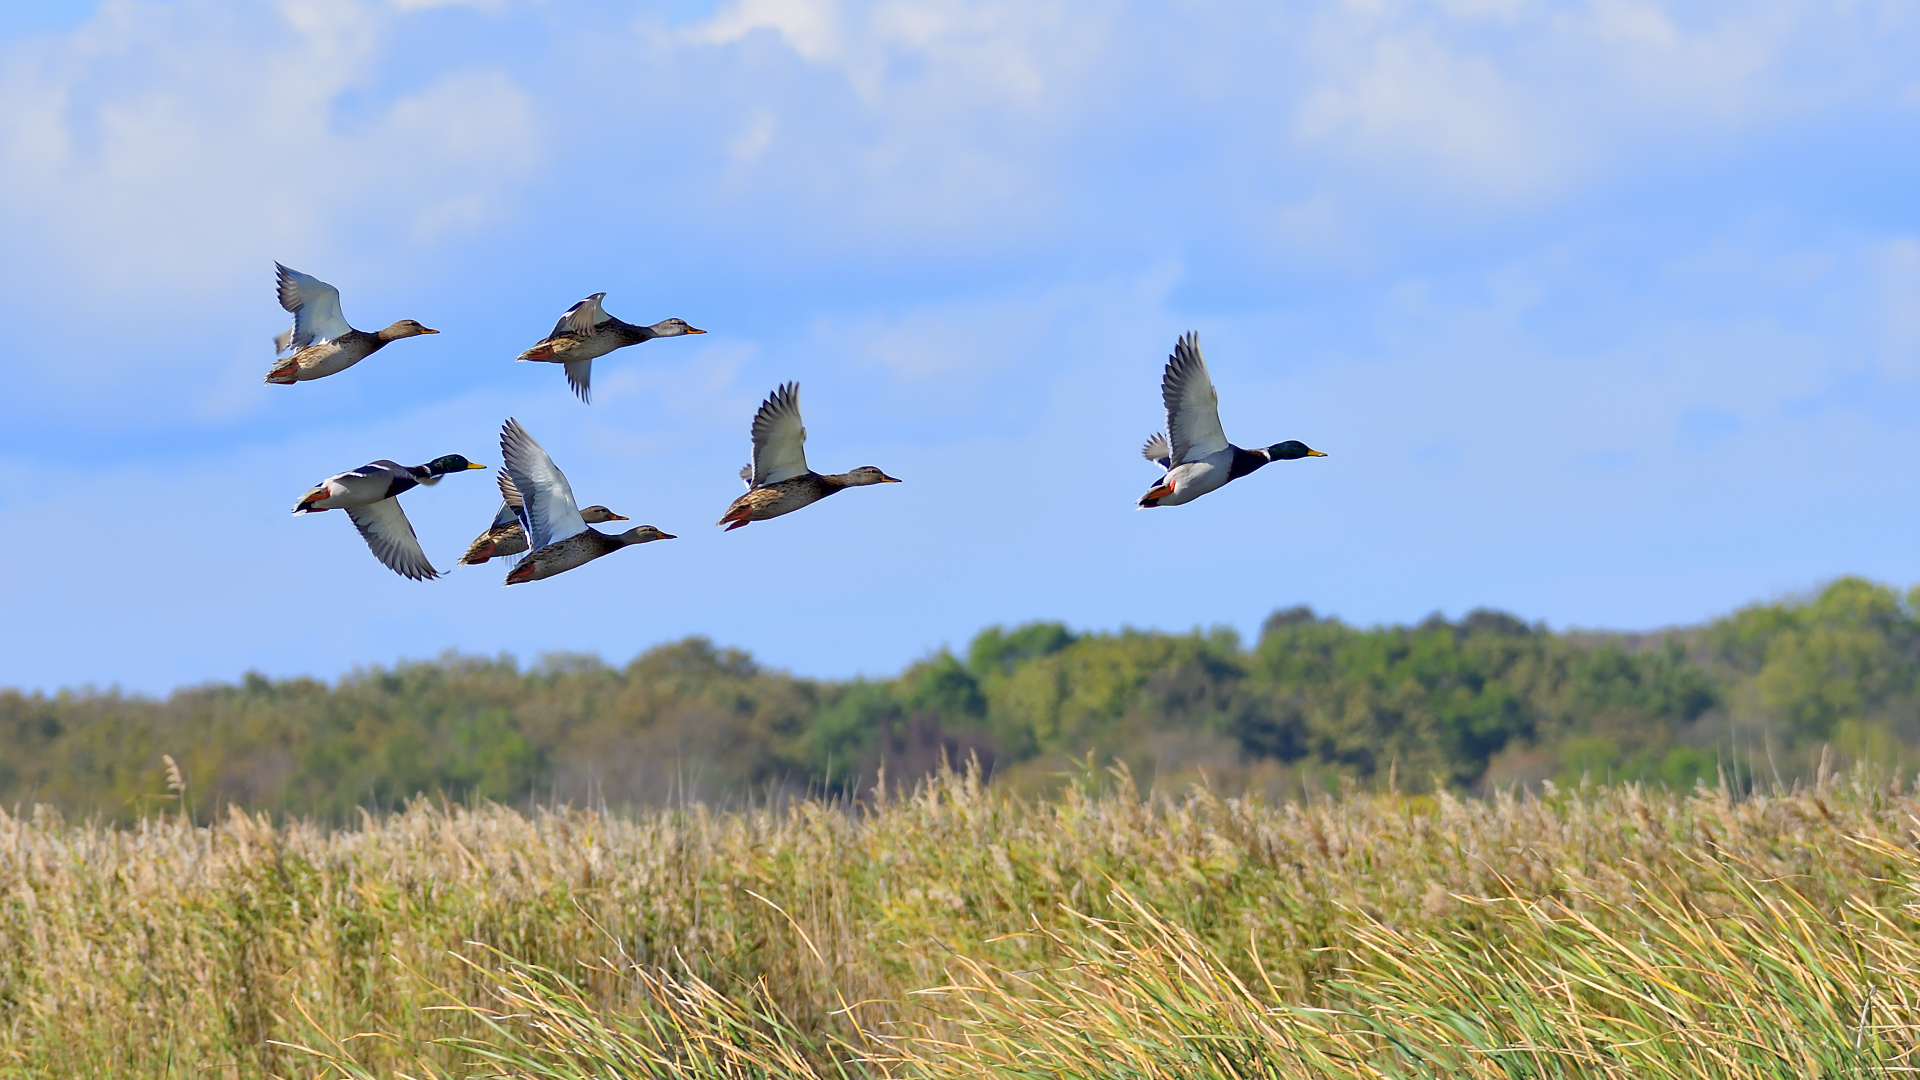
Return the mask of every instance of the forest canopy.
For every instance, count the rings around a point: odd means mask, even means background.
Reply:
[[[1041,789],[1096,762],[1122,761],[1142,780],[1284,794],[1344,784],[1472,791],[1553,781],[1640,779],[1675,786],[1809,775],[1826,753],[1900,768],[1920,743],[1920,594],[1846,577],[1810,596],[1748,606],[1706,625],[1649,634],[1554,632],[1493,610],[1399,626],[1357,628],[1299,606],[1275,611],[1251,646],[1233,631],[1080,633],[1055,622],[985,629],[958,656],[942,650],[888,679],[837,682],[793,677],[697,637],[658,647],[617,668],[591,656],[555,655],[524,669],[512,659],[454,655],[357,672],[335,682],[261,677],[177,690],[162,701],[112,692],[0,693],[0,802],[126,821],[161,808],[207,814],[228,803],[282,813],[342,818],[416,797],[621,806],[690,799],[724,802],[815,792],[865,793],[884,769],[889,782],[909,782],[947,760],[978,759],[997,783]],[[172,784],[161,755],[178,764]]]

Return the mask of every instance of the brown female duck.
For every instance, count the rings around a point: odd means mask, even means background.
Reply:
[[[728,531],[798,510],[848,487],[901,482],[870,465],[841,474],[817,474],[808,467],[804,455],[805,430],[801,421],[797,383],[786,383],[775,390],[761,405],[752,424],[753,462],[742,475],[750,489],[732,503],[717,524],[726,525]]]
[[[677,318],[670,318],[649,326],[630,324],[609,315],[600,304],[606,293],[598,292],[573,305],[561,317],[548,337],[518,355],[516,361],[563,363],[570,387],[583,402],[589,401],[592,360],[618,349],[656,338],[707,333]]]
[[[521,496],[506,472],[502,470],[495,474],[503,497],[503,504],[489,528],[471,544],[459,561],[463,565],[480,565],[492,558],[519,555],[528,550],[526,533],[517,513],[522,504]],[[587,525],[629,520],[603,505],[593,505],[580,510],[582,519]]]
[[[549,578],[625,547],[675,537],[647,524],[619,534],[606,534],[588,527],[575,505],[570,485],[547,453],[516,420],[509,418],[502,430],[503,470],[511,476],[515,488],[523,497],[517,512],[532,550],[505,577],[508,585]]]
[[[349,368],[394,340],[440,332],[406,318],[372,334],[352,328],[343,317],[337,288],[310,275],[294,271],[276,262],[278,299],[282,307],[294,315],[294,327],[275,338],[278,352],[294,351],[278,360],[266,376],[266,383],[287,385],[322,378]]]

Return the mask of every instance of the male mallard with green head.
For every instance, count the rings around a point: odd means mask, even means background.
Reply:
[[[1155,434],[1142,449],[1143,456],[1167,470],[1159,482],[1138,500],[1138,508],[1177,505],[1192,501],[1274,461],[1327,456],[1294,439],[1263,448],[1243,449],[1227,441],[1219,419],[1217,395],[1203,360],[1195,332],[1180,338],[1163,374],[1163,400],[1168,416],[1168,435]]]
[[[393,571],[412,580],[426,580],[439,576],[426,557],[397,497],[417,486],[435,484],[444,474],[486,468],[459,455],[445,455],[420,466],[406,467],[386,458],[328,478],[303,495],[292,512],[297,514],[322,512],[336,508],[345,509],[376,558]]]

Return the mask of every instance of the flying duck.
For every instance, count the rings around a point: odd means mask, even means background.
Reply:
[[[592,360],[618,349],[655,338],[707,333],[677,318],[670,318],[649,326],[630,324],[606,314],[601,304],[606,292],[598,292],[573,305],[561,317],[548,337],[518,355],[515,360],[562,363],[570,386],[582,402],[588,402]]]
[[[406,467],[385,458],[323,480],[301,498],[292,511],[297,514],[322,512],[336,508],[345,509],[376,558],[393,571],[412,580],[427,580],[439,576],[425,555],[396,497],[420,484],[433,485],[445,474],[485,467],[458,455],[445,455],[420,466]]]
[[[1143,456],[1165,469],[1165,475],[1137,501],[1140,508],[1185,504],[1275,461],[1327,456],[1299,441],[1289,440],[1265,448],[1243,449],[1227,441],[1219,419],[1217,396],[1198,346],[1197,333],[1189,333],[1180,338],[1163,374],[1162,396],[1168,413],[1167,434],[1155,434],[1142,449]]]
[[[504,468],[522,498],[516,511],[532,551],[511,568],[504,581],[508,585],[549,578],[627,546],[674,538],[651,525],[642,525],[619,534],[607,534],[588,527],[582,513],[576,507],[569,483],[545,451],[514,418],[508,418],[501,433]]]
[[[338,289],[314,277],[290,269],[276,262],[278,299],[282,307],[294,315],[293,328],[275,337],[276,352],[294,351],[278,360],[266,376],[267,384],[289,384],[326,377],[350,367],[392,341],[415,336],[440,333],[410,319],[401,320],[373,334],[351,328],[342,315]]]
[[[495,557],[506,557],[526,552],[528,548],[525,531],[516,512],[523,500],[506,471],[502,470],[495,475],[503,497],[503,504],[489,528],[471,544],[459,561],[463,565],[480,565]],[[594,505],[581,510],[582,521],[589,524],[629,520],[602,505]]]
[[[728,526],[726,532],[800,509],[848,487],[901,482],[870,465],[841,474],[817,474],[808,467],[804,454],[805,434],[798,401],[798,384],[790,382],[779,386],[759,407],[751,427],[753,450],[752,464],[740,474],[750,489],[732,503],[718,523]]]

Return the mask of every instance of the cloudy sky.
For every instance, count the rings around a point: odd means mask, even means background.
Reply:
[[[0,686],[167,688],[246,672],[323,675],[442,653],[596,652],[612,660],[697,632],[804,675],[883,674],[988,625],[1048,617],[1083,628],[1235,626],[1250,634],[1273,607],[1303,603],[1363,625],[1494,606],[1559,627],[1649,628],[1693,621],[1853,572],[1905,586],[1920,578],[1920,12],[1904,0],[1392,0],[1127,3],[1108,0],[69,0],[0,10],[0,421],[0,523],[23,544],[5,581]],[[410,583],[375,564],[342,514],[292,517],[289,507],[318,478],[383,456],[414,464],[453,451],[493,466],[508,414],[541,438],[582,496],[680,535],[545,582],[503,590],[495,564]],[[1331,456],[1279,465],[1186,507],[1138,513],[1131,504],[1156,476],[1135,449],[1159,424],[1158,371],[1184,330],[1200,332],[1230,437],[1249,445],[1300,437]],[[735,495],[755,403],[782,380],[799,379],[816,468],[876,464],[905,479],[724,536],[711,524]],[[349,320],[369,330],[406,316],[441,329],[319,383],[262,385],[283,316],[270,287],[276,259],[338,285]],[[599,362],[592,406],[571,399],[557,368],[512,363],[577,298],[604,289],[610,312],[638,323],[679,315],[710,334],[651,343]],[[498,505],[490,472],[461,475],[403,500],[430,556],[446,570]]]

